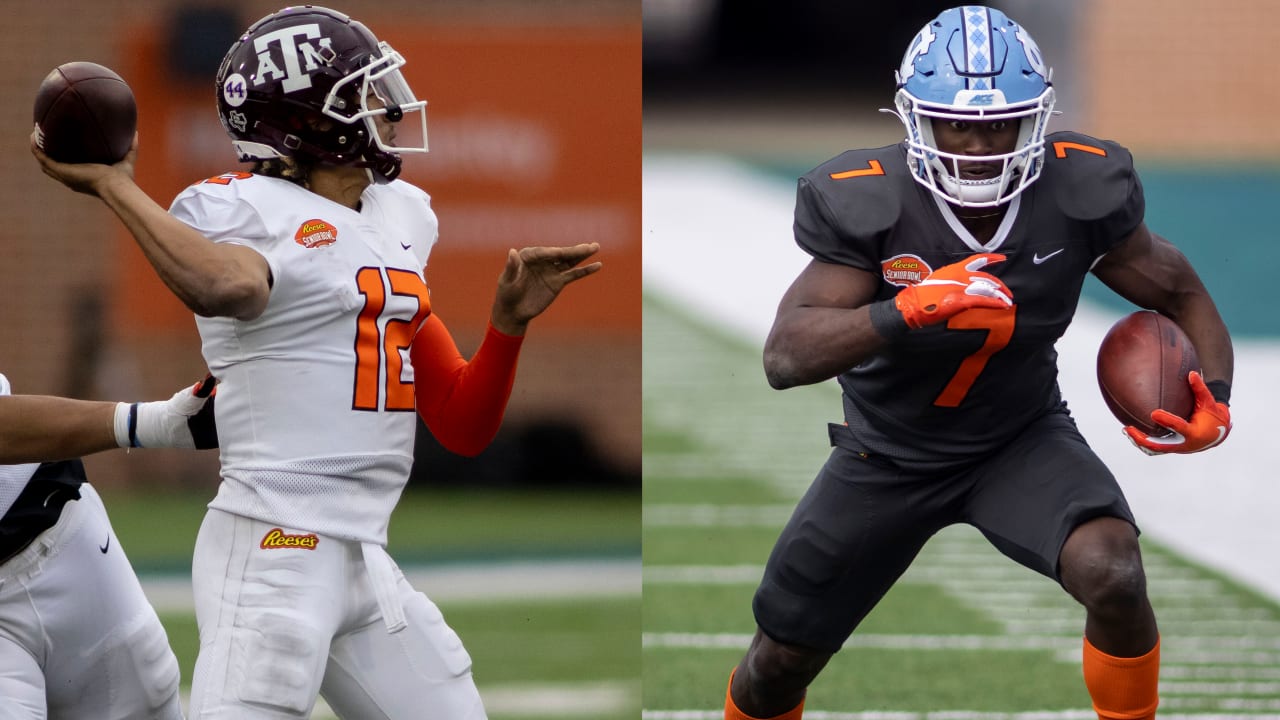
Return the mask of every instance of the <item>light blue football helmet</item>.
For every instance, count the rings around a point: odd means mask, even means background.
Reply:
[[[985,6],[962,6],[943,11],[914,37],[897,72],[896,113],[907,129],[909,164],[916,180],[950,203],[970,207],[996,206],[1012,200],[1038,178],[1044,162],[1044,137],[1054,103],[1051,75],[1037,46],[1026,30],[999,11]],[[930,119],[971,121],[1016,120],[1021,126],[1014,152],[987,156],[957,155],[938,151]],[[999,176],[980,180],[961,179],[958,163],[977,160],[1003,164]]]

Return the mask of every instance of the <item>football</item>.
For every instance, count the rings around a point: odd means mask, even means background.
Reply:
[[[1102,396],[1113,415],[1125,425],[1132,425],[1150,436],[1166,435],[1169,431],[1152,423],[1150,415],[1153,410],[1162,409],[1184,418],[1189,418],[1194,407],[1194,399],[1188,380],[1189,371],[1200,369],[1197,353],[1189,337],[1171,320],[1153,311],[1139,311],[1126,316],[1114,324],[1104,338],[1099,348],[1097,360],[1097,376]]]
[[[134,97],[130,88],[118,74],[102,65],[80,61],[60,65],[45,77],[36,94],[34,112],[37,146],[56,161],[71,163],[96,163],[113,164],[123,159],[130,149],[136,131],[137,113]]]

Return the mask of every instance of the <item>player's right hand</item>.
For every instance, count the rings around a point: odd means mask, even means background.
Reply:
[[[93,163],[63,163],[52,159],[40,149],[37,140],[37,134],[34,130],[30,137],[30,149],[45,174],[77,192],[96,196],[100,195],[100,188],[107,182],[122,175],[133,181],[138,146],[138,137],[136,133],[131,147],[125,158],[113,165],[108,165]]]
[[[986,266],[1006,260],[1005,254],[981,253],[935,270],[917,285],[910,286],[899,292],[894,302],[909,327],[913,329],[944,322],[962,311],[974,308],[1004,309],[1012,306],[1012,292],[1000,279],[982,270]]]

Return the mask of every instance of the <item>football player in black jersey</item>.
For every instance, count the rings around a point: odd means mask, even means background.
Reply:
[[[916,34],[897,73],[896,111],[908,134],[900,145],[843,153],[799,180],[794,227],[796,242],[814,258],[785,293],[764,350],[764,365],[770,385],[780,389],[839,377],[847,423],[830,427],[833,452],[780,534],[752,604],[759,630],[730,678],[724,717],[799,719],[807,687],[938,529],[957,523],[973,524],[1006,556],[1055,580],[1084,607],[1084,680],[1100,719],[1152,719],[1157,705],[1159,634],[1147,593],[1135,522],[1116,480],[1080,435],[1058,392],[1055,344],[1072,319],[1087,272],[1133,303],[1171,317],[1198,348],[1203,372],[1189,374],[1197,405],[1189,421],[1160,415],[1171,434],[1156,438],[1125,429],[1146,453],[1193,453],[1221,443],[1231,426],[1227,404],[1234,361],[1228,331],[1194,269],[1174,246],[1145,227],[1143,189],[1125,147],[1066,131],[1046,135],[1054,97],[1049,71],[1029,33],[999,11],[978,5],[947,9]]]

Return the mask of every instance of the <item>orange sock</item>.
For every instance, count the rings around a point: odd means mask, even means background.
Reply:
[[[1092,699],[1095,712],[1101,720],[1154,720],[1158,699],[1159,652],[1160,644],[1158,637],[1155,647],[1144,655],[1132,658],[1115,657],[1104,653],[1095,647],[1085,637],[1083,655],[1083,671],[1085,684]]]
[[[736,672],[736,668],[731,673],[725,701],[725,720],[801,720],[804,703],[803,699],[795,708],[782,714],[769,718],[759,719],[742,712],[734,703],[731,692],[733,677]]]

